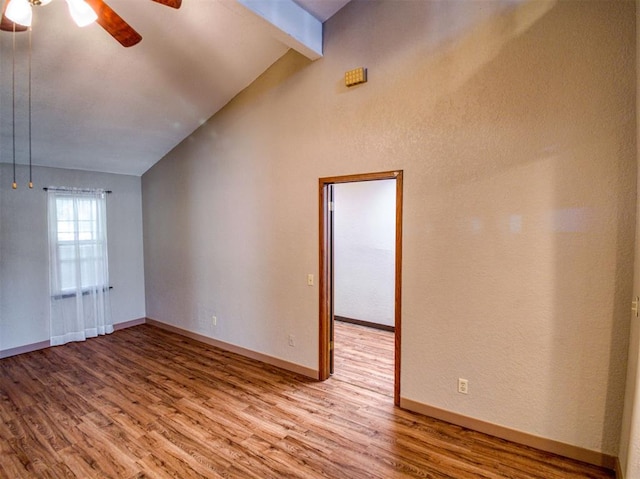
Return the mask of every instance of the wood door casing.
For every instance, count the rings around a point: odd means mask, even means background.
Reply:
[[[330,350],[332,330],[331,325],[332,277],[331,262],[331,230],[329,206],[329,189],[332,184],[392,179],[396,180],[395,280],[394,302],[395,330],[394,375],[394,403],[399,406],[400,402],[401,341],[401,296],[402,274],[402,239],[403,173],[402,169],[393,171],[322,178],[319,179],[319,328],[319,380],[325,380],[329,378],[331,371],[331,357]]]

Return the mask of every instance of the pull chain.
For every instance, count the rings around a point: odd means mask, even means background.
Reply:
[[[33,27],[29,26],[29,44],[28,67],[28,116],[29,114],[28,122],[29,132],[28,130],[29,150],[29,181],[28,186],[31,190],[33,188],[32,175],[32,131],[32,96],[31,92],[32,86],[32,77],[31,73],[32,69],[32,28]]]
[[[12,44],[12,125],[13,167],[13,179],[12,188],[17,190],[16,175],[16,157],[15,134],[15,41],[16,25],[14,21],[13,25]]]

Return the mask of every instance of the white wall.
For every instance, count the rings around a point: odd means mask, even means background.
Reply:
[[[393,327],[395,323],[394,309],[395,291],[395,257],[396,183],[394,179],[362,182],[334,184],[334,202],[336,206],[334,213],[334,315]]]
[[[143,196],[147,314],[151,318],[311,368],[318,368],[318,289],[306,285],[307,272],[318,274],[318,177],[404,169],[403,311],[401,397],[590,450],[617,455],[625,380],[636,200],[635,117],[635,26],[633,2],[576,2],[352,1],[325,25],[325,58],[312,63],[291,52],[143,176]],[[359,66],[368,67],[369,83],[348,89],[343,85],[343,72]],[[456,393],[457,377],[469,379],[469,395]],[[218,314],[218,326],[212,327],[208,313]],[[288,346],[287,335],[296,337],[296,347]]]
[[[19,189],[11,190],[12,168],[10,164],[0,164],[0,352],[49,340],[50,329],[47,206],[45,186],[66,186],[70,187],[105,188],[114,191],[107,198],[107,217],[110,283],[114,288],[111,293],[112,315],[115,324],[145,317],[141,192],[141,177],[39,167],[33,167],[34,190],[30,190],[25,186],[28,179],[28,170],[24,167],[18,167]]]

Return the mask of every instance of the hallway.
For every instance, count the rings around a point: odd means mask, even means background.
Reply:
[[[389,331],[381,330],[335,320],[335,370],[332,378],[342,381],[380,393],[392,399],[394,387],[394,333]]]

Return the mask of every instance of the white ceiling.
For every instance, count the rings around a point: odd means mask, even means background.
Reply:
[[[51,4],[34,8],[32,59],[32,162],[36,165],[140,175],[144,172],[248,85],[287,51],[288,47],[276,40],[254,14],[232,0],[184,0],[179,11],[148,0],[106,0],[107,4],[143,36],[142,43],[125,49],[97,24],[82,28],[75,26],[63,0],[55,0]],[[10,163],[13,159],[12,110],[12,33],[0,32],[0,162]],[[28,164],[28,33],[18,33],[16,37],[16,163]],[[295,0],[319,20],[324,21],[345,5],[349,0]]]

